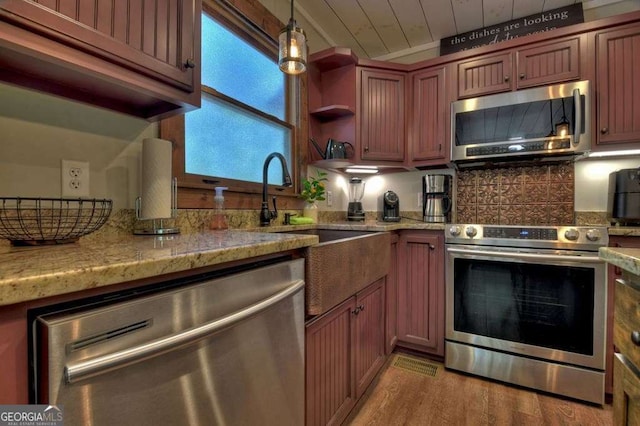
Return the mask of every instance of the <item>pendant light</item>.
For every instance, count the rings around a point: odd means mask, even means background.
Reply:
[[[298,27],[293,17],[294,11],[294,1],[291,0],[291,17],[286,27],[282,29],[279,35],[279,69],[285,73],[295,75],[305,72],[307,65],[307,52],[306,37],[304,31]]]
[[[555,129],[554,131],[553,115],[552,104],[552,100],[549,100],[550,110],[550,123],[551,129],[549,133],[546,137],[552,137],[556,136]]]
[[[566,117],[565,109],[565,105],[564,98],[562,98],[562,105],[563,113],[562,118],[560,122],[556,124],[556,134],[562,137],[566,137],[568,135],[569,131],[569,123]]]

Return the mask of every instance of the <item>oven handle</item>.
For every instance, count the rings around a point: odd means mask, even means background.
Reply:
[[[261,301],[241,310],[218,319],[190,329],[116,352],[100,356],[73,364],[66,365],[64,369],[64,378],[67,385],[95,376],[144,360],[149,359],[196,342],[213,334],[229,328],[261,312],[300,291],[305,285],[304,281],[298,280],[283,290]]]
[[[447,252],[455,254],[480,255],[523,260],[549,260],[553,261],[562,260],[581,263],[603,262],[598,256],[582,256],[538,254],[533,253],[511,252],[506,252],[486,250],[472,250],[448,247]]]

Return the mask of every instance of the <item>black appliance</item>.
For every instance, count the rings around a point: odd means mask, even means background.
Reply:
[[[400,219],[400,215],[399,198],[395,192],[391,191],[386,191],[382,196],[382,220],[386,222],[399,222],[401,218]]]
[[[626,224],[636,224],[640,223],[640,168],[635,169],[624,169],[614,172],[609,175],[609,181],[608,216],[611,221]]]

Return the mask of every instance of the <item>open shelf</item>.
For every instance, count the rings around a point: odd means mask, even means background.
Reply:
[[[354,115],[355,111],[350,107],[346,105],[329,105],[310,111],[311,115],[321,120],[330,120],[347,116]]]

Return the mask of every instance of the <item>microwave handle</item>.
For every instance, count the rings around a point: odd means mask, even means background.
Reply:
[[[580,94],[580,90],[576,87],[573,91],[574,102],[574,106],[576,113],[575,119],[574,138],[574,145],[578,145],[580,141],[580,137],[582,126],[582,122],[583,118],[582,111]]]

